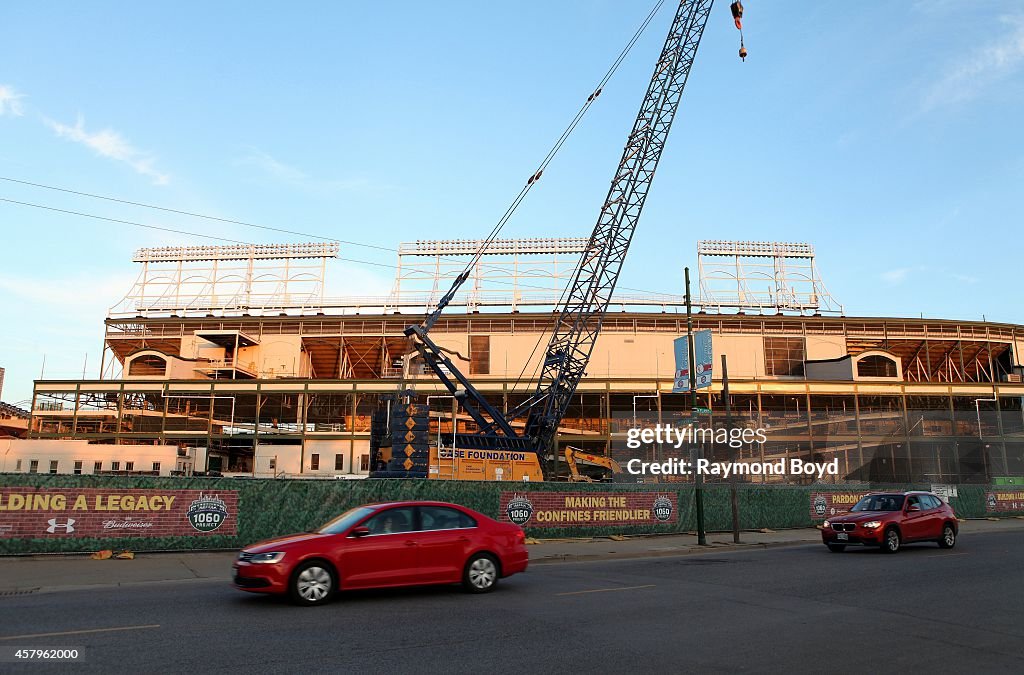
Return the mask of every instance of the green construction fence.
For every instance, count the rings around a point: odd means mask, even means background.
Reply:
[[[628,525],[590,525],[572,524],[556,527],[538,527],[529,521],[524,528],[529,535],[543,538],[689,532],[696,529],[693,485],[672,484],[588,484],[448,481],[413,479],[309,480],[24,474],[0,474],[0,495],[5,487],[33,490],[73,489],[143,490],[199,490],[211,494],[237,492],[237,529],[235,535],[213,533],[192,536],[44,537],[36,538],[14,537],[4,530],[5,512],[0,508],[0,555],[46,553],[86,552],[110,548],[143,551],[234,549],[271,537],[311,530],[349,508],[367,503],[404,500],[433,500],[458,503],[498,519],[502,493],[528,493],[536,496],[548,492],[578,495],[639,492],[667,497],[676,510],[670,522]],[[737,495],[741,530],[811,527],[821,521],[811,516],[811,494],[827,492],[863,492],[882,489],[877,486],[849,485],[765,486],[739,485]],[[1024,501],[1018,504],[1021,510],[1006,509],[1008,502],[987,503],[991,492],[1006,489],[1002,486],[960,485],[949,501],[960,518],[1024,515]],[[729,531],[732,526],[729,484],[708,484],[702,492],[707,531]],[[888,486],[897,489],[926,489],[930,486],[900,486]]]

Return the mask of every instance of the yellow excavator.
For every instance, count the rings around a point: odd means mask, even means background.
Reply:
[[[578,461],[583,461],[606,468],[614,474],[622,471],[621,466],[614,460],[610,458],[585,452],[577,448],[570,447],[566,447],[564,451],[564,457],[570,472],[568,480],[571,482],[599,482],[587,475],[580,473],[578,466]]]

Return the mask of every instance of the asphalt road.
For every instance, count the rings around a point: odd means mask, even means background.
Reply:
[[[1024,531],[965,535],[951,552],[929,545],[909,546],[894,557],[858,548],[834,555],[819,545],[677,557],[534,565],[528,573],[507,579],[490,595],[472,596],[450,587],[350,593],[328,607],[296,608],[280,600],[241,593],[214,581],[169,582],[129,587],[0,596],[0,647],[79,647],[86,663],[14,666],[17,670],[87,672],[299,672],[562,672],[739,671],[1024,672]]]

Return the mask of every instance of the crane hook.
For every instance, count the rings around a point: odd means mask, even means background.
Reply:
[[[742,3],[743,2],[737,1],[731,3],[730,8],[736,27],[740,32],[741,40],[739,55],[744,62],[748,54],[743,41],[742,24],[742,18],[744,9]]]
[[[730,5],[730,9],[736,26],[738,30],[742,30],[742,18],[744,9],[742,3],[737,0]]]

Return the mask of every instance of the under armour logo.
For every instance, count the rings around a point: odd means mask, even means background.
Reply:
[[[51,534],[56,532],[59,529],[63,529],[64,532],[69,534],[75,531],[74,524],[76,520],[72,518],[67,519],[67,521],[63,523],[58,522],[57,518],[52,518],[47,521],[49,525],[46,531]]]

